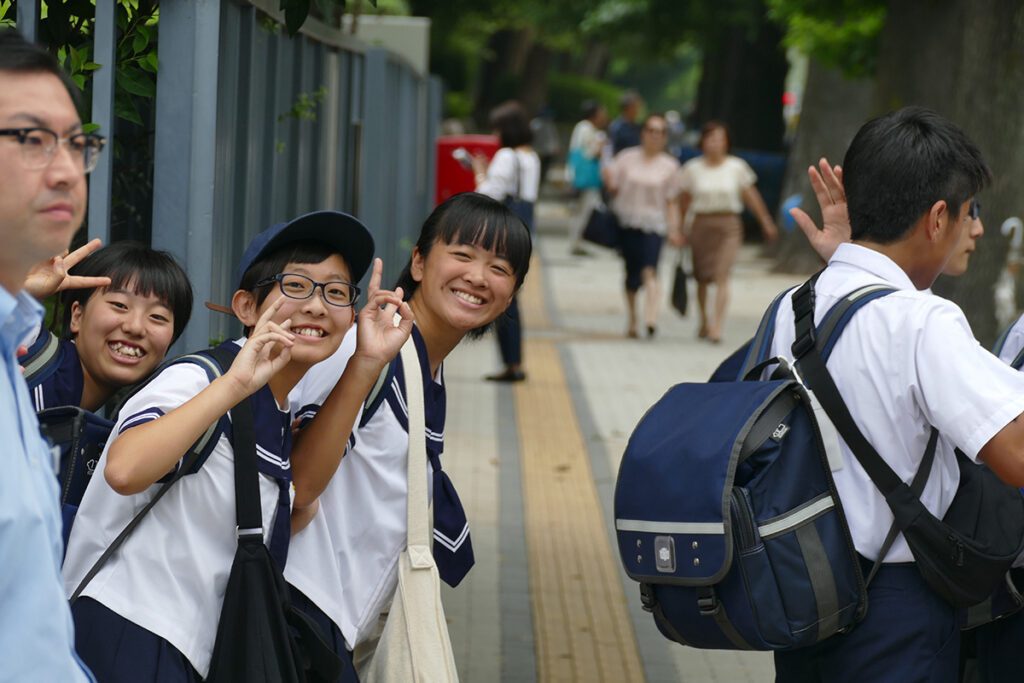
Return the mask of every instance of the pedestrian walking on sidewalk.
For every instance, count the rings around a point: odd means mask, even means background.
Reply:
[[[692,209],[694,216],[689,238],[693,254],[693,271],[696,282],[700,322],[698,337],[716,343],[720,342],[729,295],[729,279],[743,236],[743,226],[740,217],[745,204],[760,222],[765,239],[771,241],[777,238],[778,231],[755,185],[757,176],[745,161],[729,154],[730,142],[728,128],[721,121],[709,121],[702,129],[700,144],[702,155],[684,164],[676,180],[679,196],[679,207],[681,219]],[[670,243],[682,247],[686,241],[680,229],[669,234]],[[707,305],[709,284],[716,286],[713,315],[709,315]]]
[[[540,160],[532,146],[532,133],[526,112],[518,102],[510,101],[495,108],[490,115],[490,124],[502,145],[488,165],[484,157],[475,157],[473,161],[478,192],[505,203],[523,222],[532,234],[534,230],[534,206],[538,196],[540,180]],[[526,379],[522,355],[522,325],[517,301],[513,299],[503,319],[498,321],[496,332],[504,368],[500,373],[487,376],[488,381],[517,382]]]
[[[579,193],[577,212],[570,225],[570,249],[572,254],[578,256],[590,255],[582,246],[582,233],[591,212],[602,203],[601,156],[602,150],[608,140],[603,129],[607,123],[607,112],[603,105],[595,101],[586,101],[583,106],[583,119],[577,123],[571,134],[568,165],[572,187]]]
[[[628,312],[627,337],[638,337],[637,291],[642,287],[645,291],[644,321],[648,338],[655,336],[662,290],[657,275],[657,266],[666,233],[670,228],[677,231],[676,222],[680,219],[675,196],[674,179],[680,163],[665,152],[667,140],[667,121],[659,114],[651,114],[642,125],[641,146],[628,148],[617,154],[603,172],[606,188],[613,197],[612,208],[621,225],[621,251],[625,266],[625,295]]]

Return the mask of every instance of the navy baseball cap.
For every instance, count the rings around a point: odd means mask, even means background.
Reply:
[[[353,283],[358,283],[363,277],[371,264],[374,252],[374,240],[366,226],[353,216],[339,211],[322,210],[305,214],[286,222],[276,224],[258,234],[252,239],[244,252],[236,272],[236,284],[240,284],[244,275],[254,263],[266,254],[286,244],[302,241],[312,241],[324,243],[340,254],[348,266]]]

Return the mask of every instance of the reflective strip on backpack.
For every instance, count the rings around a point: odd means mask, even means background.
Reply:
[[[835,501],[827,492],[801,506],[776,517],[766,521],[757,528],[762,540],[767,540],[771,538],[788,532],[796,528],[835,507]]]
[[[644,520],[616,519],[616,529],[622,531],[671,534],[691,534],[720,535],[724,534],[724,524],[720,522],[699,523],[681,522],[661,522]]]

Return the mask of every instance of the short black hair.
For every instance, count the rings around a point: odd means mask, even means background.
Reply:
[[[977,147],[958,126],[931,110],[920,107],[906,107],[871,120],[861,127],[848,148],[843,163],[843,175],[853,239],[872,241],[881,244],[891,243],[904,237],[915,223],[937,200],[945,200],[951,214],[956,215],[963,204],[991,182],[991,172]]]
[[[0,29],[0,71],[19,73],[49,73],[57,77],[63,84],[76,108],[80,107],[81,94],[78,88],[61,67],[55,56],[40,45],[29,42],[15,29]]]
[[[581,106],[581,111],[583,118],[589,120],[594,118],[604,107],[602,103],[598,101],[588,99],[583,102]]]
[[[172,342],[177,340],[189,321],[193,305],[193,291],[187,274],[169,253],[153,249],[141,243],[132,241],[119,241],[102,248],[89,255],[69,270],[69,274],[84,277],[109,277],[112,283],[101,290],[89,289],[65,290],[62,295],[65,335],[70,336],[70,322],[72,303],[76,302],[84,308],[93,294],[98,291],[131,289],[132,293],[142,296],[155,296],[173,312],[174,332]]]
[[[434,209],[423,224],[416,246],[424,260],[437,241],[447,244],[472,244],[494,252],[509,261],[516,278],[516,291],[520,288],[528,272],[532,249],[532,241],[529,230],[522,220],[504,204],[482,194],[474,192],[466,192],[451,197]],[[397,280],[395,287],[402,287],[405,300],[410,300],[420,284],[411,277],[411,258]],[[485,326],[469,332],[472,339],[482,336],[490,326]]]
[[[261,305],[273,290],[277,283],[259,286],[257,284],[283,272],[288,263],[303,264],[320,264],[332,255],[342,256],[326,243],[308,240],[287,243],[262,256],[252,264],[242,277],[238,289],[251,292],[255,295],[257,308]]]
[[[489,118],[489,126],[498,132],[501,147],[508,147],[513,148],[530,144],[534,138],[529,122],[529,118],[523,106],[518,101],[509,101],[497,106],[491,112]]]

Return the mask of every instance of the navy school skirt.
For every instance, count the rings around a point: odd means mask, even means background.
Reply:
[[[317,606],[299,590],[288,583],[288,593],[291,604],[315,623],[325,641],[342,661],[343,665],[340,677],[334,683],[360,683],[353,664],[352,654],[347,648],[344,638],[336,624]]]
[[[166,640],[128,620],[91,598],[81,597],[71,607],[75,630],[75,647],[80,657],[92,672],[98,683],[201,683],[202,679],[184,655]]]

